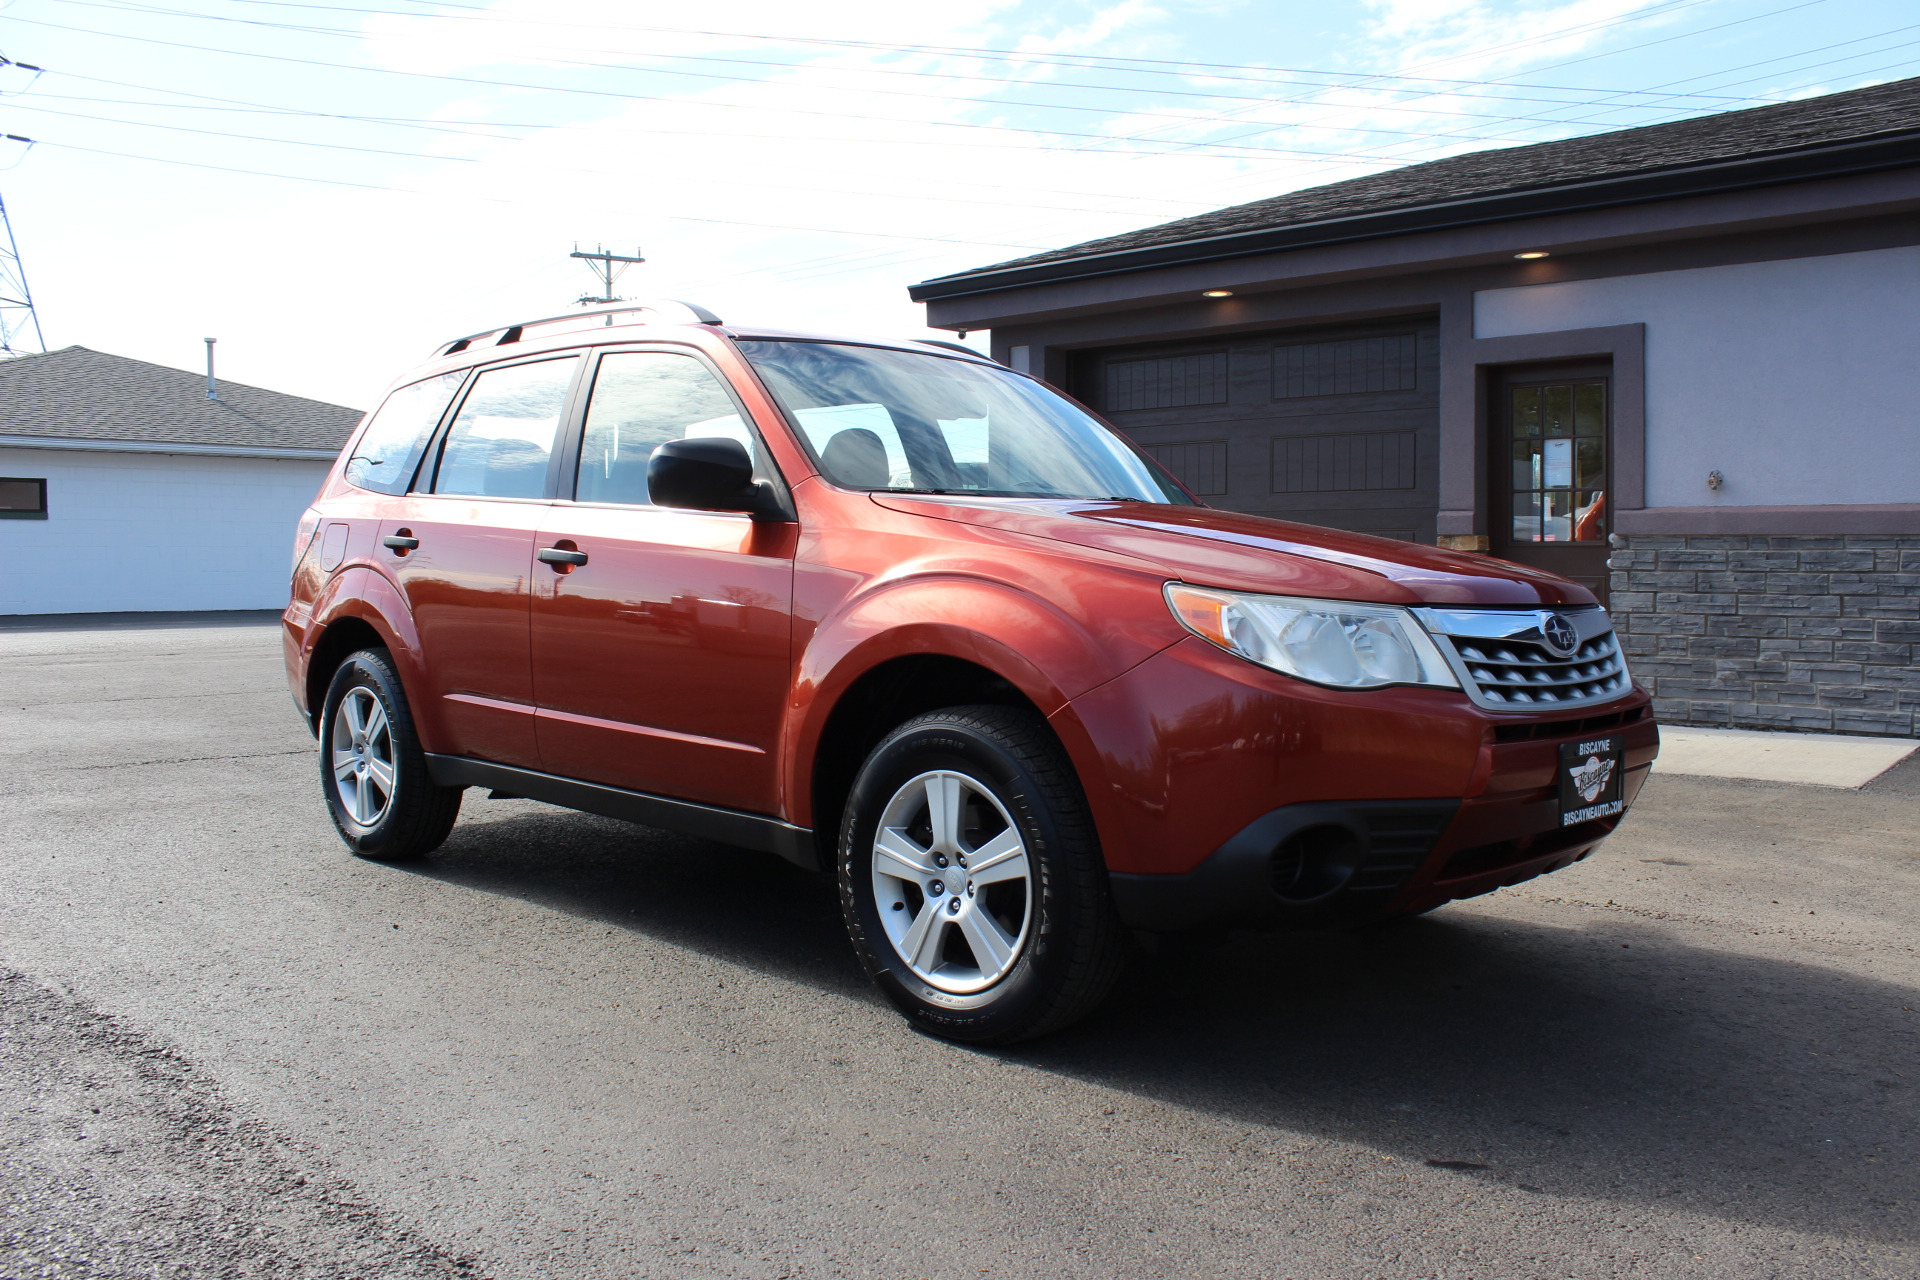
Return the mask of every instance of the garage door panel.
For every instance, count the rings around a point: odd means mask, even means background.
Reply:
[[[1080,353],[1073,363],[1072,387],[1210,504],[1227,509],[1433,542],[1438,488],[1438,340],[1431,320],[1411,320],[1200,339]]]

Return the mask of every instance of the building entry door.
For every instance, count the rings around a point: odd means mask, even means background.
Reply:
[[[1494,448],[1490,478],[1491,551],[1496,556],[1550,571],[1580,583],[1606,603],[1611,451],[1610,370],[1605,366],[1510,370],[1496,382]]]

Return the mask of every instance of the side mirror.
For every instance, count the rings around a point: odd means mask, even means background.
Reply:
[[[685,509],[747,512],[758,518],[779,519],[785,515],[770,485],[753,482],[751,459],[744,444],[727,437],[705,437],[670,441],[655,448],[648,463],[649,498],[656,506]]]

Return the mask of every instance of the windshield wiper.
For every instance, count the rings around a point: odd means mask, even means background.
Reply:
[[[948,496],[1009,497],[1046,498],[1053,499],[1072,497],[1072,495],[1048,492],[995,489],[967,489],[920,487],[907,488],[890,487],[871,491],[878,493]]]

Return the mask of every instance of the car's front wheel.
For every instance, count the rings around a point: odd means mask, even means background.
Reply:
[[[387,861],[420,856],[439,846],[449,834],[461,805],[462,789],[436,786],[432,781],[403,690],[386,650],[366,649],[350,655],[335,672],[322,705],[320,766],[325,799],[339,835],[356,854]]]
[[[937,1035],[979,1043],[1005,1043],[1043,1034],[1085,1015],[1107,994],[1121,966],[1124,936],[1110,904],[1104,866],[1086,803],[1070,764],[1040,716],[1015,708],[976,705],[924,714],[898,727],[872,751],[855,781],[843,819],[838,860],[839,888],[848,929],[867,971],[888,999],[918,1026]]]

